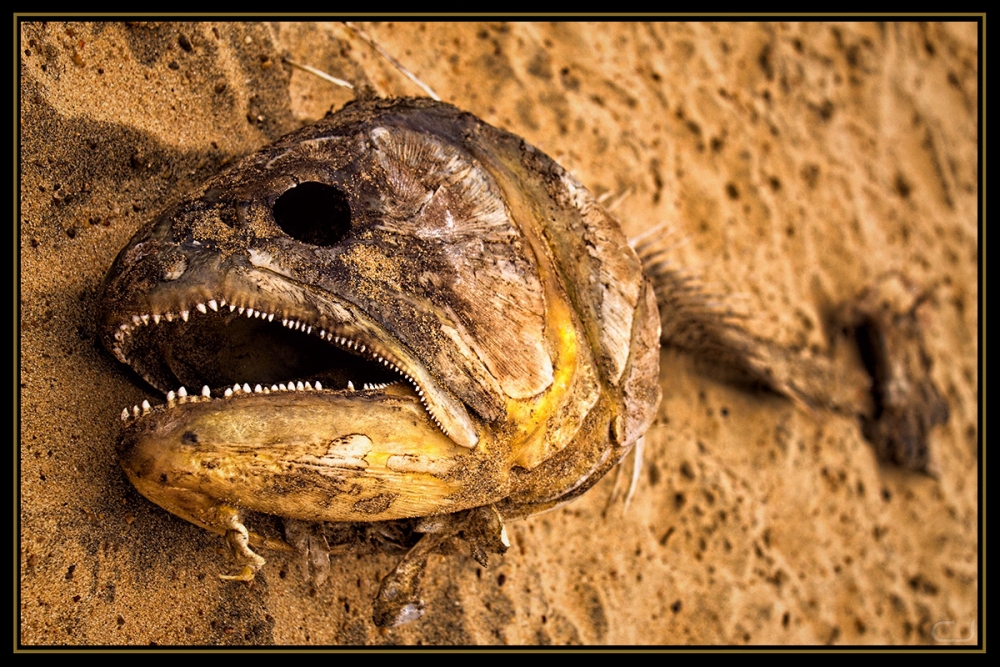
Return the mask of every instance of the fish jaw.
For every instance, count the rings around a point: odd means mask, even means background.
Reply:
[[[231,395],[225,398],[194,396],[176,404],[154,408],[141,418],[129,419],[118,452],[121,465],[136,488],[151,501],[192,522],[220,534],[226,534],[228,507],[307,521],[377,521],[454,512],[498,501],[507,495],[509,466],[497,463],[509,458],[485,440],[474,451],[458,446],[432,423],[412,389],[398,385],[379,391],[285,391]],[[488,487],[480,484],[473,491],[465,483],[470,476],[491,481]]]
[[[395,378],[410,383],[434,424],[460,447],[474,448],[479,440],[479,429],[461,402],[442,385],[409,350],[357,306],[329,292],[296,280],[270,259],[268,253],[253,246],[224,253],[213,243],[191,239],[173,240],[168,212],[140,232],[118,257],[106,280],[102,308],[102,340],[119,360],[132,366],[146,381],[164,392],[179,385],[227,386],[232,381],[270,384],[304,373],[312,363],[307,356],[328,346],[334,358],[338,349],[367,361],[377,372],[370,384],[382,384]],[[238,354],[239,361],[221,362],[226,346],[238,344],[226,336],[233,336],[248,347]],[[348,380],[362,387],[369,379],[359,376]],[[273,343],[268,347],[250,341],[261,339]]]

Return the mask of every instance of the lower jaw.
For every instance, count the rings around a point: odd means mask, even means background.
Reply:
[[[497,501],[506,495],[507,470],[498,467],[486,447],[473,451],[457,446],[431,422],[414,391],[403,384],[376,390],[347,391],[313,390],[241,393],[222,398],[188,397],[171,405],[150,409],[127,426],[119,451],[121,463],[143,494],[172,513],[191,519],[191,508],[170,506],[180,489],[202,497],[199,524],[209,526],[213,508],[234,507],[294,519],[335,522],[378,521],[448,513]],[[466,491],[471,476],[483,477],[473,495]]]

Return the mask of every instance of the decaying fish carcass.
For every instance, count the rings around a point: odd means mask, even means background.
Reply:
[[[107,278],[103,312],[106,345],[161,390],[209,386],[193,395],[168,394],[168,405],[131,423],[120,448],[124,468],[142,494],[190,521],[230,537],[250,578],[263,561],[246,546],[278,543],[244,527],[248,511],[305,521],[368,522],[463,514],[453,519],[423,520],[414,530],[470,536],[475,554],[504,548],[502,519],[542,512],[583,492],[622,458],[649,427],[657,407],[659,318],[652,286],[618,226],[571,176],[523,141],[444,104],[423,100],[361,102],[277,142],[207,182],[201,191],[157,217],[123,250]]]
[[[464,537],[479,562],[508,545],[503,521],[547,510],[586,491],[640,442],[657,412],[661,320],[665,340],[766,387],[800,400],[838,405],[829,369],[779,362],[782,352],[742,334],[722,316],[693,305],[698,295],[657,262],[656,250],[645,247],[646,271],[617,224],[570,174],[524,141],[443,103],[411,99],[360,101],[247,157],[153,220],[120,253],[106,280],[102,314],[103,341],[114,354],[167,394],[167,406],[123,412],[128,425],[120,447],[121,464],[139,492],[175,514],[227,537],[242,570],[231,578],[251,579],[264,562],[253,548],[325,548],[331,535],[408,551],[398,567],[382,582],[375,621],[389,626],[420,615],[419,580],[428,554],[452,537]],[[879,332],[876,320],[863,320],[866,333]],[[925,430],[942,418],[938,412],[921,423]],[[932,398],[934,386],[917,383]]]

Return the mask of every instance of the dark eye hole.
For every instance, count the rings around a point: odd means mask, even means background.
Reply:
[[[351,213],[346,194],[337,187],[316,182],[305,182],[282,193],[275,202],[272,209],[275,222],[288,235],[301,242],[321,246],[337,245],[350,231]]]

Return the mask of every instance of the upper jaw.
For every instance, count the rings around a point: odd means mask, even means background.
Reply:
[[[344,362],[342,350],[370,362],[364,370],[357,362],[353,373],[374,373],[373,383],[399,378],[411,384],[435,424],[458,445],[472,449],[479,441],[479,430],[465,407],[409,350],[353,304],[261,265],[261,258],[252,251],[225,255],[213,247],[194,241],[175,242],[156,234],[155,224],[151,233],[133,242],[119,256],[106,281],[102,306],[102,340],[121,362],[127,363],[164,393],[182,384],[219,386],[233,383],[283,381],[314,373],[316,364],[332,367]],[[353,371],[342,371],[344,387]],[[233,352],[241,344],[247,345],[245,352]],[[369,379],[355,377],[358,387]],[[251,347],[263,341],[266,349]],[[242,374],[265,377],[237,377]]]

